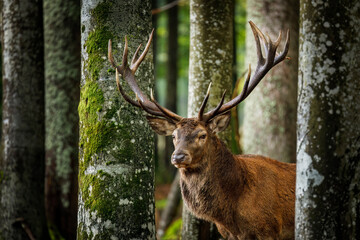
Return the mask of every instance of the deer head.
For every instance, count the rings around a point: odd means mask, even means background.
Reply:
[[[205,107],[210,95],[210,85],[200,108],[197,118],[184,118],[159,105],[154,98],[152,92],[150,101],[137,85],[135,77],[135,72],[145,57],[150,47],[154,30],[151,33],[149,39],[143,52],[138,56],[141,44],[137,49],[129,66],[127,61],[128,49],[127,39],[125,36],[125,44],[122,62],[120,66],[116,64],[112,55],[111,44],[111,40],[109,40],[108,51],[108,58],[113,67],[116,68],[116,81],[118,89],[125,100],[148,113],[147,119],[150,125],[155,132],[160,135],[172,135],[175,147],[171,160],[174,165],[179,168],[195,168],[204,158],[204,152],[208,151],[210,141],[217,141],[216,133],[223,131],[228,125],[230,121],[230,110],[244,100],[253,90],[270,69],[285,59],[289,48],[289,30],[287,34],[284,50],[281,54],[277,54],[276,51],[280,43],[282,33],[280,32],[278,38],[274,43],[268,35],[266,38],[253,22],[249,21],[250,25],[254,35],[256,43],[258,62],[254,75],[251,77],[251,68],[249,64],[248,74],[241,93],[237,96],[228,102],[224,103],[225,92],[224,92],[218,106],[208,112],[204,113]],[[136,101],[129,97],[123,90],[120,84],[118,73],[120,73],[129,85],[132,90],[136,95]],[[262,50],[260,42],[262,42],[264,50],[265,56],[263,56]]]

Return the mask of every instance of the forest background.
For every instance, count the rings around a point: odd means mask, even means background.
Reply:
[[[139,44],[145,44],[153,27],[156,33],[152,49],[138,71],[140,87],[147,92],[153,87],[160,103],[183,116],[192,115],[198,106],[195,99],[202,98],[211,79],[213,83],[212,101],[217,102],[223,87],[239,92],[249,63],[256,67],[256,57],[253,37],[246,22],[252,20],[274,40],[280,30],[290,29],[291,38],[288,59],[271,71],[248,99],[233,112],[232,130],[221,136],[234,153],[262,154],[282,161],[297,162],[296,239],[357,239],[360,235],[360,100],[359,67],[360,39],[358,28],[360,24],[360,4],[356,1],[244,1],[206,1],[202,0],[180,1],[93,1],[89,0],[79,1],[5,1],[1,2],[2,14],[2,131],[0,171],[0,239],[155,239],[219,239],[214,226],[193,217],[186,209],[182,210],[175,169],[169,161],[172,150],[172,140],[154,136],[143,115],[124,101],[116,90],[114,72],[107,60],[108,39],[112,39],[115,58],[120,62],[125,34],[129,39],[130,57]],[[221,77],[194,78],[199,61],[189,63],[195,54],[192,41],[207,41],[206,37],[195,39],[190,29],[197,29],[201,35],[202,24],[208,21],[217,24],[226,18],[225,31],[220,27],[205,29],[226,37],[217,47],[231,46],[226,54],[216,56],[230,74],[220,73]],[[196,10],[216,16],[199,21],[194,18]],[[214,66],[210,65],[204,73],[213,73]],[[230,55],[232,63],[226,64]]]

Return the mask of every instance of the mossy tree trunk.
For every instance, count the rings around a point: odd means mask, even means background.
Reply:
[[[45,185],[46,195],[46,205],[48,224],[52,237],[58,239],[75,239],[77,226],[78,174],[78,125],[79,121],[77,109],[79,100],[80,70],[80,0],[70,0],[66,1],[58,0],[44,0],[44,28],[45,50],[45,77],[46,81],[45,85],[46,113],[46,181]]]
[[[153,134],[146,122],[143,111],[135,108],[123,100],[116,88],[115,73],[107,60],[107,45],[110,38],[113,42],[113,53],[119,64],[121,62],[124,44],[124,35],[128,36],[130,60],[139,43],[146,43],[152,28],[151,24],[150,1],[84,0],[82,4],[81,11],[82,36],[81,40],[82,52],[82,68],[81,89],[79,109],[80,125],[79,197],[78,226],[78,239],[155,239],[154,208],[154,166],[152,157],[154,144]],[[137,77],[140,87],[148,93],[153,84],[153,75],[152,52],[151,50],[137,72]],[[128,94],[135,98],[127,87]]]
[[[360,83],[360,64],[359,60],[360,46],[360,36],[358,26],[360,26],[360,5],[357,0],[351,1],[330,1],[325,4],[317,4],[307,1],[300,1],[300,46],[299,69],[299,91],[297,151],[296,222],[296,239],[360,239],[360,116]]]
[[[28,229],[36,239],[48,239],[48,234],[45,216],[44,191],[45,164],[44,129],[44,83],[43,38],[43,22],[42,1],[18,0],[20,1],[4,0],[2,4],[3,70],[3,122],[1,147],[0,174],[0,239],[29,239],[29,234],[24,229]]]
[[[297,98],[298,40],[298,32],[299,4],[297,0],[256,1],[247,0],[247,18],[255,23],[263,33],[268,33],[274,42],[281,30],[283,33],[283,38],[278,51],[282,51],[287,29],[290,29],[290,47],[288,55],[291,59],[283,62],[273,68],[245,101],[242,142],[244,154],[261,154],[281,161],[290,162],[296,162],[296,118]],[[246,39],[246,65],[250,63],[254,72],[257,62],[257,58],[255,42],[250,26],[247,24]]]
[[[229,100],[232,87],[233,42],[233,16],[234,2],[231,0],[222,1],[190,0],[190,52],[189,75],[188,115],[188,117],[196,117],[199,109],[207,90],[209,84],[212,83],[211,93],[208,105],[208,110],[215,107],[219,102],[224,90],[227,90],[228,95],[226,100]],[[183,220],[182,239],[216,239],[218,236],[211,236],[213,231],[209,231],[210,224],[196,218],[189,212],[185,206],[183,212]],[[222,134],[222,139],[229,144],[231,137],[230,130]],[[216,228],[213,224],[212,228]]]

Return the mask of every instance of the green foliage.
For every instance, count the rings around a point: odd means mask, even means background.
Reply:
[[[176,220],[168,227],[168,228],[165,233],[163,240],[171,240],[180,239],[182,223],[182,219],[180,218]]]
[[[235,25],[234,24],[235,30],[236,52],[236,70],[237,76],[241,76],[242,72],[247,69],[245,61],[245,45],[247,17],[246,14],[246,0],[236,0],[235,3],[235,13],[234,17]]]
[[[187,88],[189,61],[189,4],[187,2],[179,5],[178,45],[178,79],[177,88],[178,86],[177,94],[178,98],[177,105],[177,113],[183,116],[186,116],[187,108]],[[162,105],[165,102],[166,78],[167,47],[167,11],[157,14],[158,17],[156,29],[157,38],[156,47],[156,62],[155,69],[156,88],[158,95],[158,100]],[[164,4],[158,3],[159,7]]]
[[[65,239],[61,234],[55,225],[49,224],[48,225],[48,229],[50,237],[51,240],[65,240]]]
[[[160,210],[164,209],[167,203],[167,199],[160,199],[162,200],[157,200],[155,203],[155,207],[159,210]]]

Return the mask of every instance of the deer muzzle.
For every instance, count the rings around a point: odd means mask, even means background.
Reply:
[[[189,154],[185,152],[181,151],[175,151],[172,155],[171,159],[171,163],[176,167],[179,168],[183,168],[187,166],[191,161],[191,158]]]

